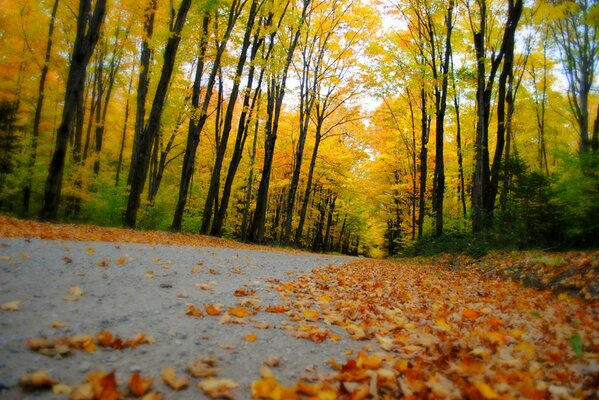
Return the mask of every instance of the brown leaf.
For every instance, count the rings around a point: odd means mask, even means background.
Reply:
[[[169,366],[162,369],[162,379],[164,383],[170,387],[175,390],[183,390],[189,386],[189,379],[185,376],[177,377],[174,368]]]
[[[0,306],[0,310],[5,311],[18,311],[22,302],[19,300],[13,300],[15,301],[8,302],[1,305]]]
[[[229,379],[219,378],[207,378],[198,383],[198,388],[200,388],[204,393],[206,395],[213,398],[222,398],[233,399],[234,395],[230,391],[238,387],[238,383],[234,381]]]
[[[26,389],[33,390],[48,389],[52,387],[53,385],[58,383],[58,381],[52,378],[47,370],[38,370],[33,372],[22,375],[19,380],[19,384]]]

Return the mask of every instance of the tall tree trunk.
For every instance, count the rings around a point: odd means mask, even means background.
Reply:
[[[131,92],[134,72],[132,70],[130,80],[128,87],[127,97],[125,109],[125,115],[124,119],[122,135],[120,145],[119,155],[117,164],[117,168],[115,180],[115,187],[118,187],[119,183],[121,167],[122,167],[123,155],[125,146],[127,130],[129,115],[129,103]]]
[[[25,183],[23,190],[22,213],[26,218],[29,215],[33,170],[36,161],[40,122],[45,94],[45,88],[46,78],[48,73],[53,43],[53,34],[59,0],[55,0],[52,8],[48,32],[48,37],[44,59],[44,63],[41,70],[36,106],[32,130],[32,135],[29,152],[29,157],[27,165],[27,173]]]
[[[267,105],[268,120],[265,131],[266,136],[265,143],[265,151],[262,175],[257,194],[257,200],[255,212],[248,237],[251,242],[263,243],[264,235],[270,178],[271,171],[279,123],[279,119],[282,108],[286,87],[287,75],[301,32],[311,0],[303,0],[303,7],[301,20],[288,48],[287,49],[287,56],[282,71],[278,77],[271,77],[268,82]],[[271,35],[271,43],[275,37]]]
[[[104,18],[106,7],[106,0],[96,0],[93,15],[89,15],[91,8],[91,0],[80,0],[77,21],[77,32],[73,49],[67,81],[62,120],[56,136],[55,148],[49,168],[48,177],[46,181],[44,195],[44,203],[40,217],[45,220],[56,220],[59,208],[63,174],[68,141],[73,125],[77,108],[77,101],[84,89],[84,82],[88,63],[99,37],[101,24]]]
[[[496,145],[492,164],[490,172],[490,184],[484,194],[485,208],[485,214],[492,219],[499,185],[500,173],[505,142],[506,120],[506,103],[508,106],[508,112],[513,99],[513,94],[508,86],[508,80],[513,79],[513,69],[515,38],[515,33],[521,16],[523,5],[523,0],[509,0],[508,18],[502,42],[503,65],[498,84],[497,122]]]
[[[464,175],[463,160],[462,142],[461,133],[460,106],[459,99],[459,94],[457,90],[454,70],[453,57],[453,53],[451,56],[452,80],[454,98],[454,105],[456,120],[456,146],[460,187],[459,192],[460,200],[462,208],[462,215],[465,220],[467,217],[466,192]]]
[[[240,235],[243,242],[246,240],[247,236],[248,223],[250,218],[250,208],[253,189],[254,173],[255,158],[257,149],[258,133],[259,127],[260,103],[260,97],[257,98],[258,102],[255,122],[253,143],[252,146],[252,150],[250,158],[250,169],[247,182],[247,188],[245,200],[244,205],[242,222]]]
[[[212,205],[217,199],[219,194],[218,189],[220,185],[222,166],[224,159],[233,122],[233,116],[241,83],[241,79],[247,58],[247,54],[250,47],[255,19],[259,8],[258,0],[252,0],[240,53],[235,73],[234,80],[225,114],[223,128],[220,141],[217,148],[215,160],[211,176],[209,188],[202,216],[202,223],[200,232],[204,234],[208,233],[212,217]],[[214,230],[211,234],[217,234]],[[216,207],[218,214],[218,207]]]
[[[425,202],[427,175],[428,149],[430,118],[427,111],[427,106],[426,95],[424,86],[424,82],[422,82],[420,91],[421,121],[421,135],[420,162],[420,173],[419,196],[418,232],[418,238],[422,238],[425,213]]]
[[[138,147],[139,140],[143,133],[145,121],[146,103],[150,79],[150,65],[153,53],[153,49],[149,46],[153,35],[155,15],[157,8],[157,0],[147,0],[148,2],[144,12],[144,27],[142,45],[140,57],[140,63],[138,83],[137,87],[135,127],[130,166],[127,179],[127,184],[131,185],[132,181],[133,169],[137,165]]]
[[[436,118],[436,127],[435,131],[436,143],[435,166],[433,185],[433,192],[435,216],[435,236],[440,237],[443,233],[443,209],[445,185],[444,158],[444,119],[446,110],[448,83],[449,66],[451,50],[451,39],[453,24],[453,15],[454,1],[450,0],[448,6],[445,21],[446,29],[445,46],[442,60],[440,66],[442,77],[441,89],[435,84]],[[438,81],[437,68],[435,68],[435,80]],[[432,28],[432,24],[429,14],[429,22]],[[434,49],[434,40],[431,40]]]
[[[260,95],[264,69],[261,69],[257,84],[252,97],[251,89],[253,84],[255,70],[254,61],[258,50],[262,42],[256,34],[252,49],[250,63],[251,65],[247,81],[247,87],[244,96],[242,110],[238,124],[235,146],[233,152],[229,166],[218,211],[214,218],[211,230],[211,234],[217,236],[222,236],[222,230],[231,193],[233,183],[242,155],[243,150],[248,134],[250,122],[256,105],[260,100]],[[252,98],[250,104],[250,96]]]
[[[203,126],[206,117],[205,114],[197,115],[200,103],[201,86],[201,82],[204,66],[204,58],[208,41],[208,33],[210,22],[210,16],[207,11],[203,16],[198,56],[196,58],[197,62],[192,92],[191,102],[193,113],[189,121],[188,132],[179,188],[179,194],[171,226],[171,230],[176,231],[180,231],[182,222],[183,214],[188,198],[189,190],[195,164],[196,151],[200,141],[200,121]],[[209,101],[215,80],[216,70],[214,65],[212,71],[205,96]],[[207,111],[207,104],[205,100],[204,107]]]
[[[164,52],[164,62],[149,118],[141,136],[139,137],[136,160],[131,169],[132,173],[131,189],[125,214],[125,226],[134,228],[136,224],[137,213],[140,203],[140,198],[145,182],[148,168],[151,145],[159,130],[162,113],[168,87],[173,71],[177,51],[181,38],[181,32],[185,22],[187,14],[191,4],[191,0],[183,0],[178,11],[176,20],[173,31],[169,37]]]

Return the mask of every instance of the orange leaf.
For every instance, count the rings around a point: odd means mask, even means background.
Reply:
[[[257,335],[255,334],[249,334],[244,336],[244,340],[248,342],[255,342],[257,339]]]
[[[204,314],[201,310],[197,309],[193,304],[189,303],[188,305],[187,303],[187,308],[186,315],[188,315],[196,317],[202,317]]]
[[[470,320],[474,320],[478,318],[479,314],[477,311],[470,309],[465,309],[463,312],[464,319],[465,318]]]
[[[0,310],[5,311],[18,311],[20,308],[21,301],[20,300],[17,300],[9,302],[0,305]]]
[[[266,307],[265,311],[271,313],[282,313],[286,312],[285,306],[279,305],[274,306],[270,305]]]
[[[99,344],[103,347],[110,347],[113,341],[113,335],[110,331],[106,330],[103,330],[98,333],[97,338]]]
[[[152,387],[154,379],[150,376],[144,377],[140,376],[139,371],[134,371],[130,379],[129,385],[129,389],[132,394],[137,397],[144,396],[149,390]]]
[[[216,316],[220,315],[221,311],[220,308],[213,304],[207,304],[209,305],[205,305],[204,308],[208,315],[215,316]]]
[[[234,307],[236,308],[231,308],[228,310],[228,314],[241,318],[251,314],[251,312],[247,309],[243,307]]]

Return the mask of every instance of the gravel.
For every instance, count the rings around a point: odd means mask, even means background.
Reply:
[[[165,393],[165,398],[188,399],[204,398],[192,379],[192,386],[185,391],[175,392],[165,386],[159,378],[162,368],[169,365],[175,367],[178,375],[185,373],[185,365],[199,357],[217,355],[220,377],[236,380],[241,386],[234,391],[237,399],[250,399],[250,383],[259,378],[259,369],[268,357],[281,357],[281,364],[273,370],[283,384],[291,384],[307,373],[330,372],[327,362],[331,357],[341,361],[345,351],[359,349],[360,342],[346,341],[317,343],[295,338],[279,325],[286,320],[286,315],[260,312],[253,317],[270,325],[270,329],[259,329],[252,324],[219,324],[219,317],[196,318],[184,315],[189,302],[202,310],[204,304],[223,304],[227,308],[238,304],[243,298],[233,296],[233,292],[242,286],[254,289],[263,307],[284,303],[273,288],[274,280],[288,281],[298,274],[329,265],[343,265],[353,260],[348,257],[274,251],[225,248],[172,246],[119,243],[0,238],[0,304],[15,300],[22,300],[20,311],[0,311],[0,398],[66,398],[47,392],[23,392],[18,386],[18,377],[30,371],[44,369],[62,383],[73,386],[83,383],[88,372],[93,370],[116,371],[123,391],[133,370],[155,377],[155,389]],[[95,336],[101,329],[107,329],[123,338],[132,338],[140,331],[155,338],[157,343],[124,350],[99,349],[93,353],[78,351],[68,357],[48,357],[29,350],[26,341],[32,337],[59,337],[87,333]],[[78,301],[65,301],[71,287],[76,285],[84,291]],[[256,342],[245,342],[244,335],[255,333],[258,338]],[[51,327],[52,320],[66,323],[65,328],[57,329]],[[208,284],[213,290],[199,290],[195,284]],[[182,292],[187,292],[188,298],[177,297]]]

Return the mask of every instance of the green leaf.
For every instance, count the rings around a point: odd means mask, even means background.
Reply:
[[[573,350],[578,357],[582,357],[583,353],[583,342],[582,338],[577,331],[576,333],[572,335],[569,339],[569,342]]]

